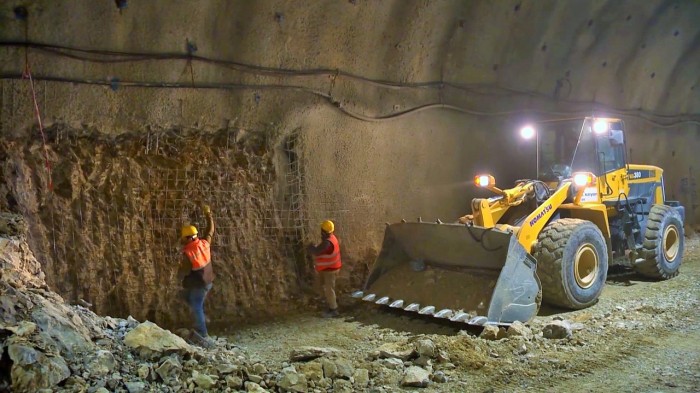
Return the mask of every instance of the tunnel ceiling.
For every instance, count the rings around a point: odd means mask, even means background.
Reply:
[[[310,7],[296,1],[203,1],[174,3],[159,1],[124,1],[126,8],[118,9],[119,2],[105,0],[97,1],[62,2],[44,1],[6,1],[0,6],[2,55],[6,60],[0,66],[4,77],[21,75],[24,59],[19,43],[53,44],[75,49],[104,50],[143,54],[141,61],[85,63],[64,55],[102,59],[106,57],[57,48],[37,48],[30,50],[35,76],[100,81],[116,78],[124,82],[187,82],[187,69],[166,60],[145,60],[148,56],[191,55],[232,62],[214,67],[205,60],[193,60],[197,83],[235,83],[247,81],[278,82],[308,86],[315,83],[289,70],[326,71],[323,78],[346,77],[358,90],[374,81],[388,81],[399,84],[437,82],[419,86],[425,89],[450,88],[489,100],[515,96],[540,98],[591,110],[597,103],[623,112],[640,110],[662,122],[669,122],[664,116],[675,115],[674,120],[696,120],[700,110],[700,3],[693,1],[387,1],[343,0],[316,2]],[[29,11],[26,22],[15,11],[22,4]],[[513,104],[522,108],[527,100]]]

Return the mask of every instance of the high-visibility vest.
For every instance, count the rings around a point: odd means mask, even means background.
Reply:
[[[184,246],[183,249],[183,253],[187,256],[190,261],[192,265],[192,270],[199,270],[203,268],[210,263],[211,259],[210,248],[210,243],[206,240],[197,238]]]
[[[320,271],[332,269],[340,269],[342,265],[340,252],[340,248],[337,239],[334,234],[330,234],[328,239],[333,246],[332,254],[323,254],[314,256],[315,267],[316,271]]]

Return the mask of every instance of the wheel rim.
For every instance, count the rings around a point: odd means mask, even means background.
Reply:
[[[675,259],[678,253],[680,246],[680,240],[677,228],[673,225],[669,225],[664,231],[663,240],[664,254],[667,261],[671,261]]]
[[[586,243],[580,247],[576,253],[574,267],[575,278],[578,286],[584,289],[591,287],[594,283],[599,269],[599,262],[597,253],[593,245]]]

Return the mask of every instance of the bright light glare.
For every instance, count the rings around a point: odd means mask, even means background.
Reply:
[[[535,129],[531,126],[527,126],[523,127],[520,132],[521,137],[525,139],[530,139],[535,136]]]
[[[574,184],[579,187],[583,187],[589,185],[591,182],[590,175],[585,173],[578,173],[580,174],[575,174],[573,180],[574,180]]]
[[[609,126],[608,122],[604,120],[596,120],[594,123],[593,128],[594,132],[599,133],[599,134],[607,131]]]
[[[478,177],[478,185],[481,187],[487,187],[489,184],[489,176],[485,175],[483,175]]]

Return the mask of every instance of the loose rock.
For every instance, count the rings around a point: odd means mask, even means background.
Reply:
[[[486,325],[481,333],[479,337],[486,340],[499,340],[506,337],[506,331],[504,328],[493,325]]]
[[[354,385],[357,387],[363,388],[368,386],[370,380],[369,379],[369,372],[367,369],[359,368],[358,367],[353,374]]]
[[[430,373],[422,368],[415,366],[411,366],[405,370],[403,378],[401,384],[402,386],[419,387],[425,387],[429,384],[430,378]]]
[[[277,382],[277,386],[283,391],[288,392],[306,392],[308,386],[307,381],[305,375],[294,372],[287,371],[282,374],[281,378],[279,378]]]
[[[543,337],[550,339],[557,339],[568,338],[572,337],[572,331],[569,322],[565,321],[554,320],[549,323],[542,329]]]
[[[514,321],[508,328],[506,334],[507,338],[516,337],[522,337],[528,340],[532,339],[532,330],[519,321]]]
[[[161,355],[175,352],[180,353],[190,353],[194,352],[194,348],[188,344],[180,337],[168,331],[161,328],[150,321],[146,321],[127,333],[124,339],[124,343],[128,346],[137,350],[141,356],[146,357],[161,356]]]
[[[419,340],[416,344],[416,350],[419,355],[424,356],[431,358],[436,355],[436,349],[435,345],[433,341],[428,339]]]
[[[291,351],[290,356],[290,361],[307,361],[339,352],[334,348],[308,347],[301,347]]]

